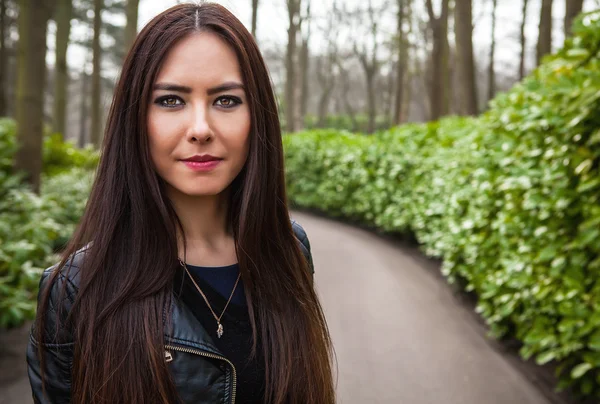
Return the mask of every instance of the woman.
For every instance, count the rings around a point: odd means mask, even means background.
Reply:
[[[335,403],[331,361],[333,349],[323,312],[313,287],[310,245],[302,227],[290,220],[286,200],[281,132],[267,69],[254,40],[238,19],[218,4],[178,5],[157,16],[141,31],[126,58],[109,113],[100,162],[85,214],[59,264],[45,270],[40,285],[38,316],[32,330],[27,356],[34,401],[46,403],[325,403]]]

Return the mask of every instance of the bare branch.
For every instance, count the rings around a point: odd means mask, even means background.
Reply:
[[[432,22],[437,20],[433,9],[432,0],[426,0],[426,4],[427,10],[429,17],[430,21]]]

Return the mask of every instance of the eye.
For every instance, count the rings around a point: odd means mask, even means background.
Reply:
[[[216,104],[226,109],[229,109],[234,107],[237,105],[242,104],[242,102],[240,98],[232,96],[220,96],[215,102],[215,103],[219,103],[220,101],[220,104]]]
[[[162,96],[156,99],[155,103],[163,107],[169,108],[173,108],[184,104],[183,100],[180,97],[172,95],[165,95],[167,96]]]

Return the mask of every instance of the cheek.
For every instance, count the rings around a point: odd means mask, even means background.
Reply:
[[[240,112],[241,113],[230,116],[224,116],[223,119],[219,118],[218,127],[218,131],[222,134],[221,138],[226,149],[231,153],[232,158],[234,154],[237,159],[245,159],[248,151],[251,124],[250,123],[250,115],[248,111]]]
[[[150,155],[155,168],[158,168],[160,165],[160,157],[162,153],[161,150],[163,148],[161,138],[157,131],[157,127],[152,125],[150,121],[148,123],[148,142]]]
[[[239,152],[241,158],[245,161],[249,149],[250,131],[251,130],[250,117],[248,116],[236,129],[236,137],[235,142],[238,149],[238,154]]]
[[[160,160],[168,158],[171,152],[177,144],[177,134],[179,129],[174,121],[167,119],[166,115],[155,113],[149,113],[147,123],[149,149],[155,165],[160,165]]]

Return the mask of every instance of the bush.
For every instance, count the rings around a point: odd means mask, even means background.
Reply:
[[[355,121],[354,123],[349,115],[326,115],[323,127],[328,129],[349,130],[347,131],[366,133],[368,128],[368,115],[364,114],[357,114],[355,117]],[[378,115],[375,120],[375,130],[378,131],[388,129],[391,125],[388,118],[386,116]],[[304,127],[308,130],[319,128],[318,121],[318,117],[313,115],[307,115],[304,119]]]
[[[6,118],[0,118],[0,200],[4,198],[4,194],[8,189],[12,189],[20,184],[22,177],[13,175],[12,170],[14,155],[16,153],[17,147],[15,139],[16,125],[13,120]]]
[[[44,177],[42,181],[42,191],[40,197],[25,187],[11,189],[0,201],[0,328],[9,328],[18,326],[35,315],[36,303],[39,279],[43,270],[56,262],[58,257],[55,253],[66,244],[82,214],[90,191],[92,174],[89,170],[75,169],[54,177]]]
[[[46,137],[44,141],[43,157],[44,165],[44,172],[50,175],[54,175],[62,173],[76,167],[92,170],[97,166],[99,159],[99,153],[95,151],[91,145],[83,149],[79,149],[72,143],[63,141],[60,134],[53,134]]]
[[[437,123],[403,126],[369,137],[331,131],[314,131],[285,136],[287,181],[290,198],[295,204],[362,221],[387,231],[413,233],[427,254],[443,259],[442,271],[450,282],[461,281],[469,291],[475,291],[479,298],[477,309],[489,325],[491,334],[497,337],[515,337],[522,341],[521,355],[525,358],[534,357],[538,364],[559,362],[560,388],[576,386],[582,394],[600,397],[600,102],[600,11],[582,15],[575,23],[575,35],[557,55],[547,58],[543,65],[510,91],[497,97],[488,112],[478,118],[446,118]]]
[[[9,328],[21,325],[25,320],[33,318],[35,313],[39,280],[43,269],[55,263],[58,258],[55,254],[69,239],[83,212],[89,193],[93,174],[92,170],[98,161],[97,153],[88,150],[76,150],[72,144],[62,142],[59,136],[46,136],[44,143],[44,171],[40,195],[36,195],[22,181],[22,176],[14,174],[12,169],[16,145],[15,138],[16,126],[13,120],[0,119],[0,328]]]

